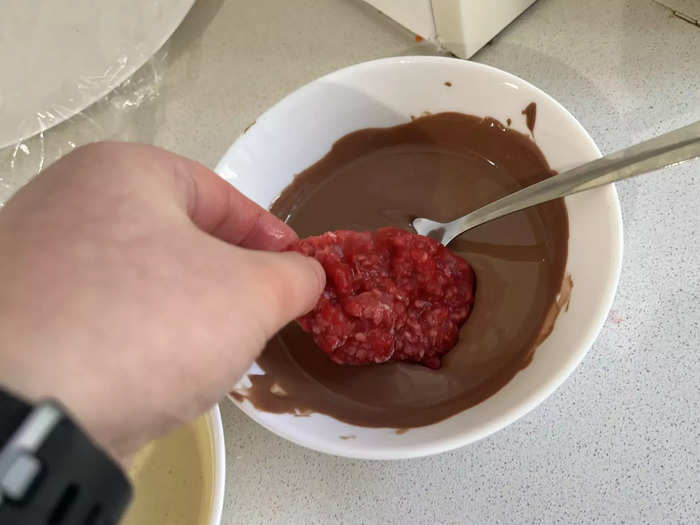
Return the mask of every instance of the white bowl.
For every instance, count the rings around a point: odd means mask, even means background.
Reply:
[[[503,122],[511,117],[513,129],[528,133],[521,111],[531,102],[537,102],[536,141],[553,169],[562,171],[601,156],[593,140],[571,114],[548,95],[518,77],[478,63],[442,57],[396,57],[359,64],[331,73],[293,92],[262,115],[253,126],[233,143],[215,170],[243,193],[267,208],[296,174],[323,157],[339,137],[361,128],[391,126],[407,122],[412,115],[450,111],[493,117]],[[373,459],[394,459],[422,456],[447,451],[476,441],[508,425],[538,405],[558,387],[577,366],[599,333],[612,303],[620,271],[622,247],[622,223],[616,189],[608,186],[566,198],[570,234],[566,272],[572,276],[574,286],[568,311],[561,313],[551,334],[537,350],[530,365],[516,375],[504,388],[478,405],[438,423],[397,434],[393,429],[356,427],[319,413],[306,418],[260,412],[247,401],[237,404],[246,414],[273,432],[301,446],[340,456]],[[355,435],[355,439],[339,439],[345,435]],[[256,364],[250,370],[261,373]]]
[[[223,428],[219,409],[217,405],[208,412],[190,423],[163,437],[145,445],[133,458],[128,472],[134,484],[134,498],[122,521],[126,524],[140,525],[163,522],[171,517],[177,523],[191,522],[200,525],[220,525],[223,506],[226,461]],[[202,478],[199,483],[194,482],[196,477]]]

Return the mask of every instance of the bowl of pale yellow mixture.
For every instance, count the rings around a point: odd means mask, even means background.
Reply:
[[[221,523],[225,477],[225,453],[223,431],[219,409],[215,406],[210,412],[166,436],[147,445],[136,455],[130,467],[129,474],[134,486],[134,497],[121,525],[152,525],[156,524],[179,525],[217,525]]]

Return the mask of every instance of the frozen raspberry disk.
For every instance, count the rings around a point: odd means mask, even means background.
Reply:
[[[292,249],[317,259],[323,266],[327,275],[327,284],[319,301],[312,311],[298,320],[302,328],[311,335],[316,343],[335,362],[345,364],[383,363],[389,360],[417,362],[431,368],[440,368],[440,358],[456,344],[460,327],[470,314],[474,299],[474,273],[466,261],[452,253],[437,241],[396,228],[383,228],[373,232],[338,231],[299,240]]]

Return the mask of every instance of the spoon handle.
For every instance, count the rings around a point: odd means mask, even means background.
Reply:
[[[452,238],[460,233],[483,223],[525,208],[568,195],[591,189],[620,180],[652,171],[700,156],[700,121],[611,154],[573,169],[541,181],[493,202],[445,225],[445,236]],[[445,244],[450,241],[445,237]]]

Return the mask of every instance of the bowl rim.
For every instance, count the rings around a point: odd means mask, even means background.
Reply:
[[[615,223],[611,232],[612,256],[610,262],[609,284],[596,307],[595,315],[585,336],[579,340],[579,351],[534,392],[520,403],[506,411],[478,430],[465,434],[454,434],[423,445],[408,445],[376,449],[356,449],[330,445],[324,442],[303,441],[283,428],[271,425],[256,416],[259,412],[249,403],[241,403],[231,396],[227,397],[254,421],[275,434],[303,447],[332,455],[357,459],[386,460],[422,457],[450,451],[480,440],[513,423],[531,411],[553,393],[570,376],[586,355],[601,331],[613,302],[621,273],[623,247],[623,228],[620,204],[615,185],[611,184],[593,191],[603,191],[610,207],[609,212]],[[488,65],[456,58],[435,56],[400,56],[376,59],[347,66],[310,81],[285,96],[267,109],[258,117],[258,121],[288,105],[320,83],[331,80],[338,76],[351,75],[358,71],[383,65],[426,63],[436,64],[460,62],[462,66],[500,75],[504,81],[514,81],[531,89],[554,107],[580,131],[580,137],[597,157],[601,156],[600,150],[580,122],[560,103],[541,89],[518,76]],[[226,151],[214,169],[220,175],[226,172],[226,160],[245,132],[244,130]]]
[[[209,426],[212,443],[213,474],[212,479],[212,489],[210,509],[210,517],[209,521],[210,525],[220,525],[222,517],[225,489],[226,467],[226,457],[224,433],[220,409],[217,404],[207,412],[205,416]]]

